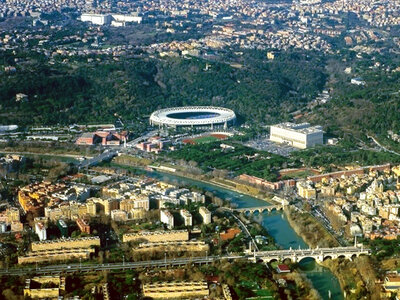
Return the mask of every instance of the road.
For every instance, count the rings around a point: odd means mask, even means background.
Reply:
[[[85,160],[79,163],[78,168],[84,168],[93,166],[103,161],[109,160],[118,154],[118,151],[113,149],[110,149],[105,151],[99,155],[90,159]]]
[[[82,155],[80,154],[64,154],[46,153],[28,152],[10,151],[0,151],[1,154],[11,154],[24,155],[28,155],[47,156],[51,156],[65,158],[71,158],[78,159],[82,157]]]
[[[157,130],[152,130],[144,135],[137,138],[127,143],[127,147],[135,147],[139,142],[144,141],[152,137],[157,135],[159,131]]]
[[[35,274],[39,275],[48,274],[55,274],[79,272],[87,272],[111,270],[124,270],[142,268],[149,268],[169,266],[183,266],[189,264],[205,264],[224,259],[235,259],[246,258],[246,256],[224,255],[226,256],[217,256],[195,257],[171,259],[166,259],[149,261],[113,263],[105,264],[92,264],[82,263],[54,265],[33,267],[26,267],[7,269],[0,269],[0,276],[13,275],[18,275]]]
[[[400,154],[396,152],[389,149],[388,149],[379,143],[374,137],[367,135],[367,137],[371,139],[374,143],[384,151],[400,156]]]
[[[251,241],[253,245],[253,249],[254,249],[257,251],[259,251],[259,249],[255,241],[251,235],[245,224],[229,209],[225,208],[222,207],[223,210],[231,214],[231,216],[233,216],[238,223],[238,224],[242,229],[242,230]]]

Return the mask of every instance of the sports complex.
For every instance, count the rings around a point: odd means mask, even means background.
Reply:
[[[166,128],[189,128],[206,129],[227,128],[235,124],[236,118],[235,112],[227,108],[207,106],[187,106],[185,107],[175,107],[158,110],[152,113],[150,117],[150,125]]]

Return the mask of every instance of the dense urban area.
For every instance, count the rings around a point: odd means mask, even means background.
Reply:
[[[0,299],[398,299],[400,295],[400,144],[400,0],[235,0],[185,1],[101,0],[0,0]]]

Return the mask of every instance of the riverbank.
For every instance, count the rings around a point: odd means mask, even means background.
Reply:
[[[345,294],[347,299],[360,299],[367,295],[367,299],[380,299],[379,287],[375,284],[376,280],[376,274],[375,269],[372,264],[371,258],[367,256],[360,256],[352,261],[345,259],[337,259],[333,260],[329,259],[320,264],[329,269],[338,279],[342,290]],[[289,223],[296,233],[303,238],[306,243],[312,247],[336,247],[340,245],[333,236],[316,220],[308,213],[296,211],[294,208],[285,208],[285,214]]]
[[[311,282],[304,274],[296,271],[296,270],[288,274],[283,275],[279,274],[274,275],[274,279],[278,281],[279,279],[283,279],[286,281],[290,281],[294,283],[295,287],[286,290],[286,294],[293,299],[317,300],[322,299],[318,292],[313,286]]]
[[[286,207],[284,210],[284,212],[290,225],[299,236],[310,246],[314,248],[319,247],[335,247],[339,246],[338,241],[316,220],[308,213],[299,211],[294,208]]]
[[[360,256],[351,261],[338,259],[334,260],[329,259],[323,262],[322,265],[327,268],[338,278],[340,285],[346,296],[346,299],[354,300],[363,299],[361,298],[375,300],[380,299],[380,286],[376,283],[377,279],[375,269],[369,256]]]
[[[220,186],[206,180],[200,180],[194,179],[173,173],[164,173],[156,171],[151,171],[147,168],[139,168],[135,166],[120,166],[115,164],[115,167],[120,167],[129,170],[138,174],[145,174],[156,179],[173,183],[178,185],[182,184],[188,186],[199,187],[201,190],[213,193],[217,197],[226,200],[239,208],[262,206],[266,199],[260,199],[243,193],[239,191],[235,191],[232,187]],[[269,213],[265,212],[254,216],[256,221],[260,223],[267,231],[268,235],[272,237],[275,244],[284,249],[295,248],[307,248],[308,246],[294,230],[290,225],[285,216],[281,211],[274,211]],[[333,299],[342,299],[342,292],[340,288],[339,282],[329,270],[325,269],[326,270],[308,273],[299,272],[305,276],[312,284],[324,300],[329,300],[328,291],[331,291]],[[305,299],[297,297],[296,299]],[[113,162],[110,166],[113,167]]]
[[[198,181],[230,190],[234,191],[238,193],[247,195],[266,202],[269,204],[276,204],[272,201],[272,197],[260,196],[260,190],[254,187],[241,184],[237,183],[233,181],[227,181],[223,179],[217,178],[209,178],[205,175],[195,175],[184,172],[177,170],[175,172],[171,172],[163,169],[164,170],[157,169],[156,172],[163,173],[190,179]],[[114,166],[129,167],[144,170],[146,170],[144,165],[140,165],[124,163],[120,160],[114,158],[113,164]],[[146,167],[151,168],[149,165]]]

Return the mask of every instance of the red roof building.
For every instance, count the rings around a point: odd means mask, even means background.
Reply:
[[[126,141],[128,133],[125,131],[121,132],[111,131],[95,131],[97,132],[89,133],[91,132],[84,133],[76,140],[75,144],[80,145],[91,145],[100,144],[106,146],[120,145]]]
[[[79,217],[76,221],[77,226],[78,226],[81,231],[81,232],[85,233],[90,234],[90,225],[84,220],[80,218]]]
[[[291,272],[290,269],[287,265],[283,264],[278,264],[276,269],[278,273],[289,273]]]
[[[230,240],[234,238],[235,238],[235,236],[241,232],[241,230],[237,228],[231,228],[224,232],[220,233],[220,237],[222,241]]]

